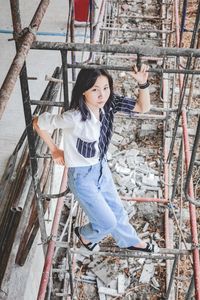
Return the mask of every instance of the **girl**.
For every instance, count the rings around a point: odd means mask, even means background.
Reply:
[[[88,217],[89,223],[81,227],[76,227],[75,232],[82,244],[90,251],[97,250],[98,244],[106,235],[111,234],[119,247],[131,250],[139,250],[149,252],[156,252],[155,245],[143,242],[137,235],[136,231],[129,222],[128,218],[115,187],[109,167],[106,160],[106,154],[112,134],[113,120],[115,112],[123,112],[127,113],[136,112],[145,112],[149,110],[150,106],[150,102],[148,76],[148,66],[142,65],[139,72],[135,66],[132,73],[133,78],[139,83],[139,94],[138,101],[122,96],[114,95],[113,88],[113,82],[112,78],[106,70],[100,69],[82,69],[79,73],[72,94],[70,109],[61,115],[53,115],[45,113],[34,119],[33,124],[37,132],[49,147],[53,158],[56,163],[62,165],[67,165],[68,169],[68,184],[75,197]],[[54,143],[47,131],[56,128],[63,128],[64,151],[60,150]]]

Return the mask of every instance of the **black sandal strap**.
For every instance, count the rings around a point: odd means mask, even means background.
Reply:
[[[83,242],[79,232],[79,227],[76,227],[74,231],[79,240],[85,248],[86,248],[91,251],[94,249],[97,244],[98,243],[93,243],[91,242],[87,243],[87,244]]]
[[[136,247],[132,246],[126,248],[129,250],[136,250],[146,252],[154,252],[154,245],[149,243],[146,244],[148,245],[144,248]]]

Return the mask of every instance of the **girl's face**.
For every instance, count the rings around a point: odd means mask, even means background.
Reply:
[[[110,89],[108,79],[106,76],[100,75],[97,79],[95,83],[90,89],[83,93],[83,94],[85,97],[85,101],[87,106],[92,109],[98,109],[103,107],[108,100],[110,95]]]

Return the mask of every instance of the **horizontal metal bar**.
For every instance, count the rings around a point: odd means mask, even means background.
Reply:
[[[117,117],[122,117],[122,118],[126,117],[127,118],[142,119],[150,119],[161,120],[165,120],[166,118],[165,116],[159,115],[148,114],[144,113],[146,114],[139,113],[137,114],[133,112],[130,116],[124,113],[117,113]]]
[[[91,64],[93,65],[86,64],[82,64],[76,63],[78,64],[68,64],[67,67],[70,68],[79,68],[86,69],[84,68],[91,69],[95,69],[93,68],[102,69],[111,70],[124,71],[128,71],[128,72],[132,71],[132,66],[123,66],[105,65],[97,65]],[[194,75],[200,74],[200,70],[179,69],[170,69],[154,68],[150,68],[148,71],[148,72],[153,73],[163,74],[164,73],[181,74],[196,74]]]
[[[57,79],[57,78],[46,75],[45,78],[46,81],[58,82],[63,83],[63,79]],[[68,84],[73,84],[76,82],[74,81],[69,81],[68,79]]]
[[[149,47],[149,45],[142,45],[134,41],[131,45],[124,45],[90,44],[75,43],[53,42],[38,41],[32,43],[31,49],[50,50],[59,50],[76,51],[97,52],[110,53],[108,52],[115,53],[121,53],[138,54],[144,56],[179,56],[196,57],[200,57],[200,49],[189,48],[165,47],[157,47],[155,46]]]
[[[103,251],[106,251],[107,255],[110,255],[110,250],[113,249],[113,253],[114,252],[119,255],[119,256],[124,254],[129,256],[129,254],[135,256],[141,256],[146,257],[149,255],[154,257],[156,255],[162,255],[164,256],[168,254],[173,255],[190,255],[192,250],[184,250],[176,249],[160,248],[158,253],[148,253],[141,251],[135,251],[137,250],[132,251],[125,249],[116,247],[111,245],[111,246],[106,245],[102,243],[100,246],[101,251],[97,253],[101,253],[101,255]],[[73,252],[83,252],[82,249],[77,248],[70,248],[70,243],[66,242],[62,242],[56,241],[55,243],[56,247],[67,248],[69,248]]]
[[[30,100],[31,105],[46,106],[51,106],[60,107],[64,107],[64,102],[51,102],[47,100]]]
[[[152,106],[150,110],[150,111],[155,112],[161,112],[176,113],[178,111],[178,107],[170,108],[166,108],[154,107]],[[187,109],[187,113],[190,115],[199,115],[200,113],[200,109],[188,108]]]
[[[143,202],[156,202],[165,204],[169,203],[169,201],[165,199],[155,198],[149,198],[135,197],[131,198],[127,197],[121,197],[122,200],[128,201],[132,202],[130,201]]]
[[[92,255],[103,256],[109,256],[125,258],[133,257],[140,258],[145,258],[154,260],[161,259],[168,260],[173,260],[174,258],[174,254],[169,254],[151,253],[147,253],[140,251],[125,251],[127,250],[117,252],[110,250],[112,251],[104,251],[96,252],[92,252]],[[84,254],[85,252],[82,250],[77,249],[79,248],[71,248],[70,251],[74,253]]]
[[[156,20],[157,23],[157,21],[166,20],[165,18],[161,18],[157,16],[144,16],[142,15],[138,16],[140,15],[133,16],[123,15],[119,15],[119,18],[128,18],[132,19],[130,18],[139,19],[143,19]]]
[[[66,188],[66,190],[64,192],[56,194],[42,194],[41,198],[42,197],[44,199],[55,199],[60,198],[68,194],[70,190],[68,189],[70,188]]]
[[[125,32],[142,33],[161,33],[159,34],[168,33],[172,33],[175,31],[164,30],[148,29],[150,30],[144,29],[139,29],[121,28],[101,27],[100,30],[109,31],[118,31]]]

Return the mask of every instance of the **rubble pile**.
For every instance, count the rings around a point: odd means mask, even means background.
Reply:
[[[109,164],[112,171],[114,180],[120,195],[124,196],[135,197],[143,197],[158,198],[162,198],[162,192],[161,185],[159,177],[159,171],[151,168],[145,160],[145,155],[138,149],[134,149],[129,141],[133,137],[129,133],[129,138],[115,133],[113,137],[111,146],[109,150],[108,157]],[[113,147],[121,140],[121,144],[125,139],[130,148],[123,151],[117,150],[117,147]],[[145,129],[143,125],[140,132],[141,135],[148,133],[156,133],[156,129],[152,130],[153,127],[146,128]]]
[[[81,291],[80,280],[84,283],[84,291],[87,292],[87,299],[97,299],[103,300],[120,299],[135,299],[130,297],[130,295],[136,295],[142,299],[153,299],[153,289],[157,294],[160,289],[161,282],[158,275],[159,268],[158,265],[162,265],[162,262],[153,262],[144,258],[136,260],[133,258],[124,259],[107,257],[105,258],[94,257],[91,261],[87,255],[76,255],[77,265],[77,271],[75,280],[77,281],[77,286]],[[91,293],[90,286],[96,284],[98,296],[97,298],[93,292]],[[77,295],[77,299],[81,299],[79,295]]]

